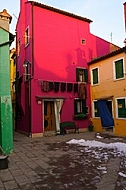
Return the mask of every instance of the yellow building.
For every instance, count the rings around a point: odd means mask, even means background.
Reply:
[[[89,65],[90,77],[91,86],[90,87],[91,96],[92,116],[92,120],[94,127],[94,131],[99,132],[108,131],[108,130],[113,132],[113,133],[117,135],[126,136],[126,47],[124,47],[112,52],[109,54],[99,58],[91,61],[91,62],[87,64]]]
[[[14,84],[16,76],[16,49],[14,48],[10,50],[10,81],[11,95],[12,102],[13,116],[13,125],[15,129],[15,110],[16,100],[15,85]]]

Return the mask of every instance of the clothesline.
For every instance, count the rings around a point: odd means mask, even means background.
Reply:
[[[72,81],[59,81],[55,80],[43,79],[33,79],[36,81],[40,82],[40,83],[44,81],[50,82],[54,82],[65,83],[74,83],[72,84],[76,83],[80,84],[81,83],[86,84],[86,82],[82,82]]]

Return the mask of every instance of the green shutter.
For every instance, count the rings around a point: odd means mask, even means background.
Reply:
[[[79,68],[76,68],[76,82],[79,82]]]
[[[84,69],[84,73],[85,81],[83,82],[88,82],[88,69]]]
[[[126,118],[126,111],[125,98],[123,99],[119,99],[117,100],[118,110],[118,118]]]
[[[99,111],[98,108],[98,102],[96,100],[94,103],[94,116],[96,117],[100,117]]]
[[[84,114],[86,114],[87,109],[86,106],[86,100],[82,100],[82,104],[83,108],[82,109]]]
[[[92,70],[93,80],[93,84],[98,84],[98,68]]]
[[[74,113],[76,116],[77,112],[77,100],[74,100]]]
[[[123,59],[116,61],[115,64],[115,69],[116,79],[123,78],[124,77],[123,68]]]

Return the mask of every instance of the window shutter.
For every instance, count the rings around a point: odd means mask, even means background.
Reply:
[[[117,100],[118,104],[118,117],[121,118],[126,118],[126,112],[125,103],[125,99],[119,99]]]
[[[83,102],[82,106],[83,104],[83,113],[86,114],[86,109],[87,111],[86,106],[86,100],[82,100]]]
[[[116,75],[116,79],[124,77],[123,68],[123,59],[120,60],[115,62],[115,69]]]
[[[79,68],[76,68],[76,82],[79,82]]]
[[[93,69],[92,73],[93,71],[93,84],[97,84],[98,82],[98,69]]]
[[[77,102],[78,101],[74,100],[74,114],[77,114]]]
[[[88,69],[84,69],[84,72],[85,82],[88,82]]]
[[[99,111],[98,108],[98,102],[96,100],[94,103],[94,116],[96,117],[100,117]]]

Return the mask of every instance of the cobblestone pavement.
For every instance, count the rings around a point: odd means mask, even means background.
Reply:
[[[18,133],[14,133],[14,152],[8,156],[9,164],[8,169],[0,170],[0,190],[33,190],[37,189],[42,190],[49,190],[47,189],[56,190],[97,190],[126,190],[126,159],[125,155],[121,154],[117,151],[113,149],[88,147],[84,147],[79,145],[65,143],[73,139],[77,139],[94,140],[106,143],[119,142],[126,143],[126,139],[122,138],[115,138],[108,135],[101,139],[96,138],[95,132],[84,132],[86,133],[74,134],[70,134],[39,138],[30,138]]]

